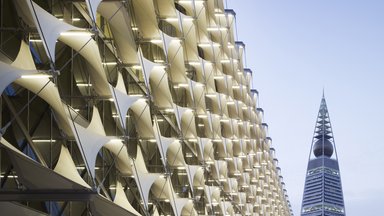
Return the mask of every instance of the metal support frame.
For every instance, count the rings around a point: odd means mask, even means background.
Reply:
[[[35,154],[37,158],[44,167],[48,167],[43,157],[33,142],[31,137],[28,131],[25,127],[23,123],[23,122],[19,116],[18,112],[17,112],[9,98],[5,95],[3,95],[3,98],[10,111],[15,119],[18,126],[25,137],[26,140],[32,149]]]
[[[20,201],[18,202],[27,201],[92,201],[96,195],[98,196],[97,192],[90,191],[76,190],[54,190],[56,191],[48,190],[28,190],[24,191],[0,191],[0,201]]]

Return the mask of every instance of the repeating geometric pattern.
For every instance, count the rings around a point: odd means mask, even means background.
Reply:
[[[3,214],[32,215],[272,215],[291,215],[291,208],[280,171],[263,118],[263,109],[257,108],[258,92],[252,89],[252,71],[244,67],[245,45],[235,40],[235,12],[224,8],[222,0],[144,0],[110,1],[105,0],[59,1],[20,0],[16,1],[3,1],[1,26],[0,99],[1,187],[1,207]]]

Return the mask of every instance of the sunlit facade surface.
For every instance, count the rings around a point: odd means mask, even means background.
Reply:
[[[339,167],[335,143],[328,111],[325,99],[323,95],[316,123],[315,129],[306,176],[301,215],[304,216],[342,216],[346,215],[345,212],[343,194]]]
[[[263,118],[263,110],[257,107],[258,92],[252,88],[252,71],[244,67],[245,45],[235,40],[235,11],[224,8],[222,0],[128,0],[124,1],[78,0],[21,0],[15,1],[1,0],[0,33],[0,163],[1,180],[0,199],[0,214],[11,215],[291,215],[291,209],[278,163]]]

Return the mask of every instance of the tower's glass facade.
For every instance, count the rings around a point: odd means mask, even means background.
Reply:
[[[339,168],[336,150],[329,116],[325,99],[323,96],[321,103],[316,123],[315,130],[310,153],[306,177],[301,214],[303,216],[344,216],[345,212],[342,188]]]

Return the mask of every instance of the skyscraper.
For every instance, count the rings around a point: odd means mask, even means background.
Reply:
[[[123,1],[97,0],[51,1],[32,0],[2,1],[0,10],[0,215],[147,215],[161,216],[170,215],[291,215],[291,209],[278,162],[263,120],[263,110],[257,106],[258,93],[252,86],[252,71],[243,64],[245,45],[235,37],[235,11],[225,8],[222,0],[127,0]]]
[[[337,153],[330,120],[325,98],[323,94],[314,132],[309,158],[306,176],[301,213],[302,216],[344,216],[345,212],[342,188]]]

